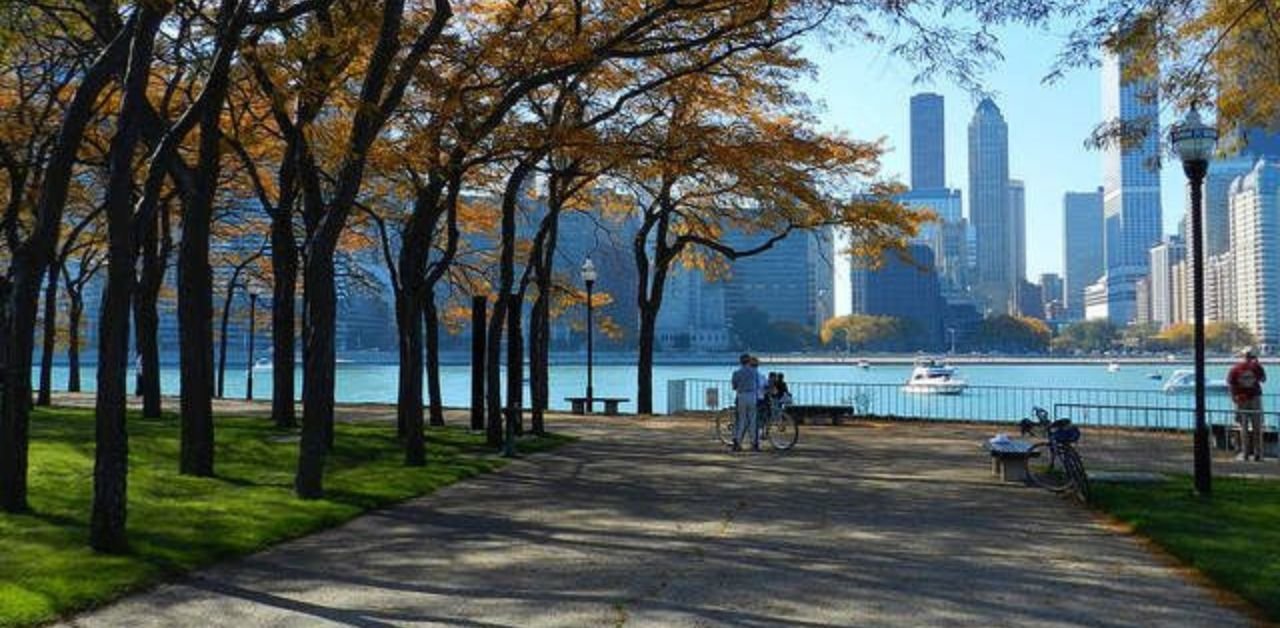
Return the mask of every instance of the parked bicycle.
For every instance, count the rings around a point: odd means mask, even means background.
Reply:
[[[758,418],[757,427],[761,431],[763,440],[767,440],[775,449],[785,451],[791,449],[798,440],[798,424],[785,412],[785,404],[772,399]],[[716,413],[713,422],[714,435],[723,444],[732,446],[735,420],[735,407],[729,406]]]
[[[1071,419],[1061,418],[1051,421],[1047,410],[1034,406],[1032,411],[1035,419],[1023,419],[1021,426],[1023,436],[1040,437],[1046,439],[1033,444],[1029,451],[1028,474],[1033,484],[1056,493],[1070,493],[1086,503],[1090,497],[1089,480],[1082,460],[1075,446],[1081,436],[1081,430],[1072,424]]]

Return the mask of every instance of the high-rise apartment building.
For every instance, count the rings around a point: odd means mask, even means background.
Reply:
[[[945,141],[944,100],[941,95],[933,93],[919,93],[910,99],[911,187],[916,190],[932,190],[946,187],[945,178]]]
[[[970,221],[976,232],[976,251],[975,286],[978,296],[988,310],[999,312],[1010,312],[1014,294],[1016,266],[1012,249],[1013,239],[1009,233],[1013,223],[1009,209],[1009,184],[1008,127],[998,107],[990,98],[984,98],[977,107],[968,127],[969,197]]]
[[[1085,317],[1085,289],[1103,276],[1105,265],[1103,250],[1102,189],[1092,192],[1067,192],[1063,198],[1064,303],[1068,320],[1078,320]]]
[[[1151,322],[1164,327],[1177,322],[1178,318],[1175,296],[1174,266],[1185,258],[1186,248],[1180,236],[1170,236],[1150,250],[1150,272],[1148,286],[1150,298],[1149,306]]]
[[[1234,297],[1234,319],[1253,333],[1258,343],[1267,351],[1280,345],[1280,162],[1260,158],[1251,172],[1231,183],[1230,194]]]
[[[1108,278],[1108,317],[1114,324],[1123,325],[1133,321],[1136,307],[1134,282],[1148,273],[1149,249],[1161,240],[1162,226],[1159,173],[1157,169],[1159,150],[1159,106],[1156,83],[1148,80],[1132,80],[1125,76],[1128,61],[1123,55],[1108,55],[1103,59],[1102,78],[1102,112],[1105,120],[1119,123],[1126,129],[1144,131],[1139,142],[1111,142],[1104,151],[1103,196],[1106,271]]]

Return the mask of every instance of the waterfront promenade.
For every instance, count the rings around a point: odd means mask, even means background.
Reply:
[[[259,625],[644,626],[1134,625],[1239,626],[1251,622],[1227,597],[1212,593],[1141,543],[1084,509],[1040,491],[994,484],[975,442],[983,427],[958,425],[806,427],[799,447],[789,454],[730,455],[710,442],[704,419],[554,418],[552,428],[579,436],[580,441],[347,524],[137,595],[69,622],[77,626]],[[369,421],[389,418],[389,409],[371,406],[343,412]]]

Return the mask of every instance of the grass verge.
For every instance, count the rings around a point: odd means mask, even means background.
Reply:
[[[277,429],[265,418],[218,418],[216,434],[217,478],[196,478],[178,475],[178,424],[175,416],[152,420],[130,415],[129,535],[132,553],[124,556],[101,556],[87,548],[93,461],[93,414],[89,409],[36,409],[32,419],[30,486],[31,514],[0,516],[0,626],[37,624],[108,601],[144,586],[220,560],[255,552],[275,543],[336,525],[367,511],[420,495],[464,478],[501,467],[504,462],[483,446],[483,438],[457,428],[429,429],[427,467],[405,468],[392,425],[338,423],[335,448],[326,465],[326,498],[312,501],[297,500],[291,491],[298,446],[290,431]],[[569,440],[555,435],[521,440],[522,453],[548,449]]]
[[[1220,585],[1254,604],[1272,621],[1280,621],[1280,481],[1215,478],[1212,499],[1204,500],[1194,495],[1191,477],[1177,477],[1158,484],[1094,484],[1093,500],[1097,505]]]

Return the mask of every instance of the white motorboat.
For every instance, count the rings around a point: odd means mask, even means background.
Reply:
[[[1195,391],[1195,371],[1190,369],[1178,369],[1170,376],[1162,387],[1163,391],[1168,394],[1191,393]],[[1225,380],[1214,380],[1206,379],[1205,386],[1206,392],[1213,393],[1225,393],[1229,390]]]
[[[1108,364],[1107,369],[1108,372],[1113,373],[1117,372],[1121,369],[1119,363],[1113,361]]]
[[[869,369],[871,365],[869,361],[865,359],[860,359],[857,364],[858,367],[862,369]]]
[[[252,368],[255,371],[271,370],[273,367],[273,361],[269,358],[259,358],[254,364]]]
[[[967,387],[967,382],[963,379],[956,376],[956,369],[939,360],[930,358],[916,360],[912,373],[902,389],[905,393],[924,394],[957,395],[962,393]]]

